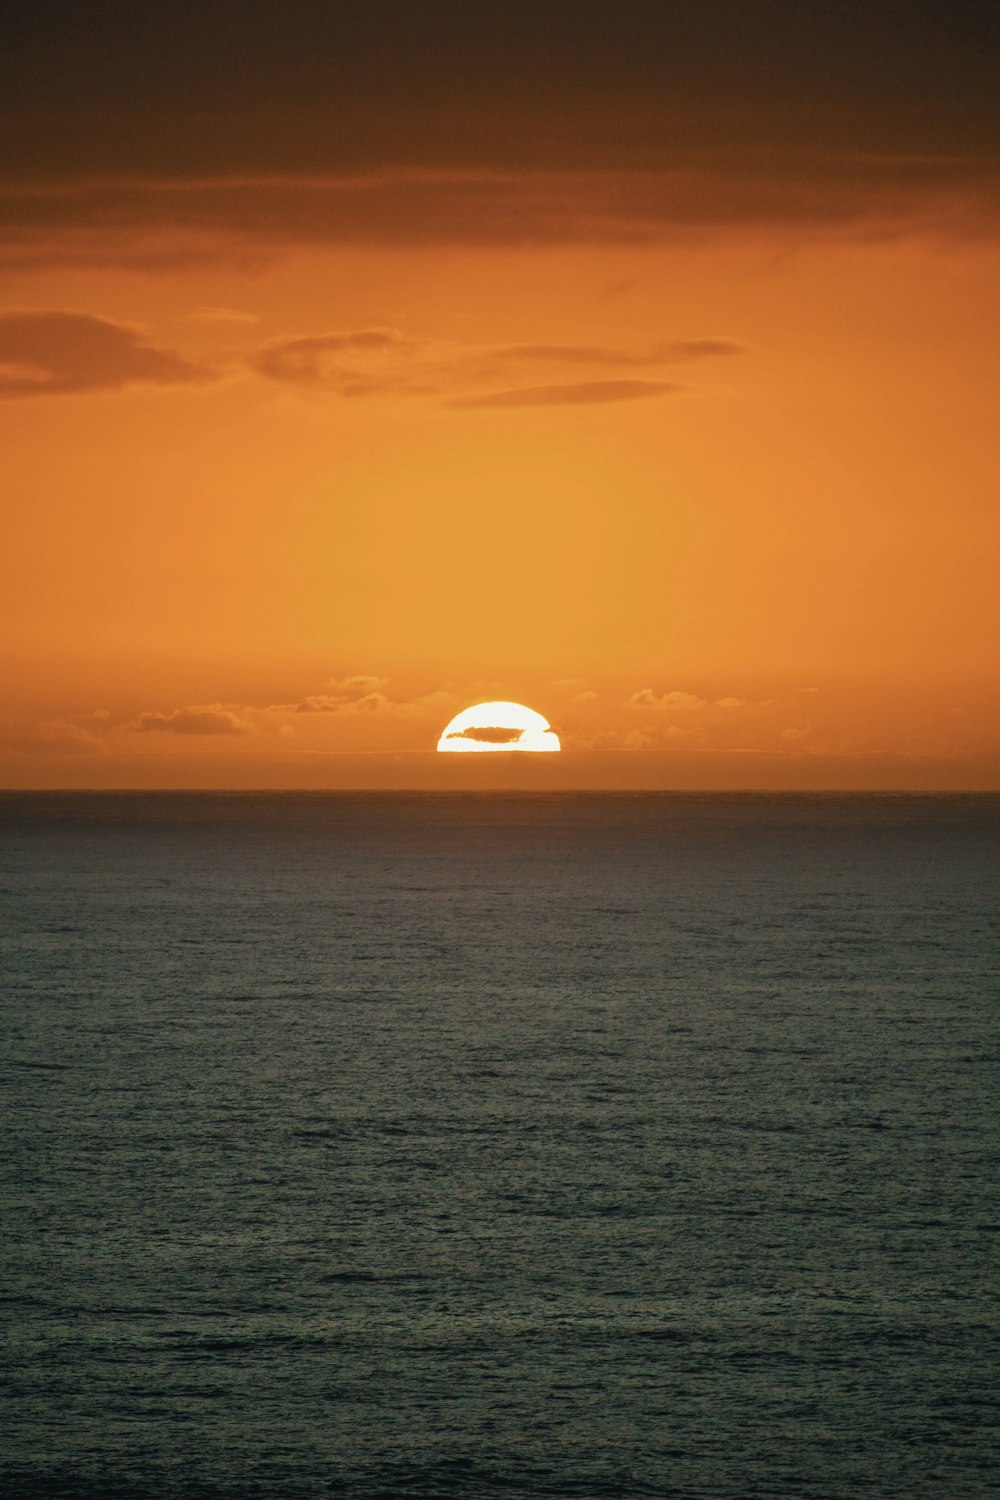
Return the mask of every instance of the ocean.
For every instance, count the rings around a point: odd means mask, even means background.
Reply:
[[[65,794],[0,795],[3,972],[0,1031],[5,1137],[0,1168],[0,1489],[8,1500],[230,1500],[637,1497],[979,1500],[996,1492],[997,1030],[1000,797],[975,795]]]

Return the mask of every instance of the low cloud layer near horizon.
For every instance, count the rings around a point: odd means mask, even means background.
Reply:
[[[244,734],[251,732],[250,726],[231,709],[221,705],[200,705],[177,709],[167,713],[156,711],[143,712],[129,727],[133,732],[142,733],[207,736]]]

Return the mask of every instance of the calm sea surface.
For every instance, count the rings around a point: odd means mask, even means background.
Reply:
[[[0,1022],[4,1125],[0,1196],[0,1490],[12,1497],[355,1497],[691,1497],[696,1500],[798,1497],[962,1500],[996,1493],[997,1031],[1000,799],[990,797],[102,795],[0,796],[3,981]]]

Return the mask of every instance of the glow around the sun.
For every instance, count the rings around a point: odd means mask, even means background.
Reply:
[[[513,751],[544,752],[561,751],[560,740],[542,715],[520,704],[504,701],[495,701],[473,705],[455,716],[442,733],[436,749],[441,752],[509,752]]]

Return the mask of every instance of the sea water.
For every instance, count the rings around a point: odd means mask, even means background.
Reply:
[[[403,795],[23,795],[0,797],[4,977],[0,1019],[2,1088],[0,1483],[9,1497],[275,1497],[797,1497],[961,1500],[993,1494],[996,1421],[996,1030],[1000,798],[975,796]]]

